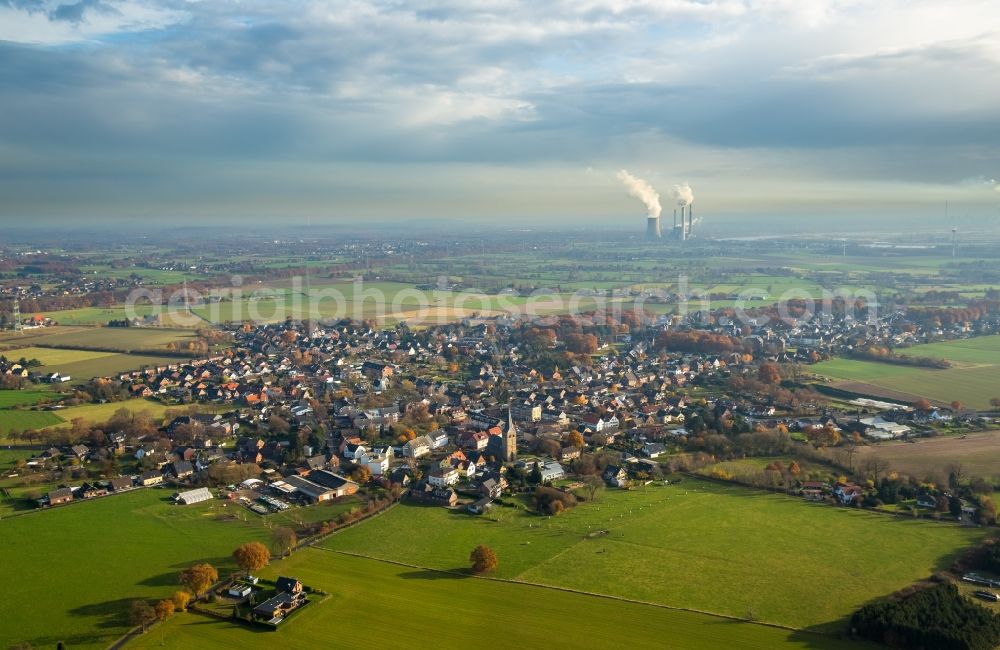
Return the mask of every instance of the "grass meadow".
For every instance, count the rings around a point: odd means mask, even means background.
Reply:
[[[756,620],[802,628],[817,626],[833,627],[865,601],[893,591],[947,566],[959,550],[979,540],[984,532],[940,524],[891,518],[873,513],[809,503],[781,495],[772,495],[687,479],[683,484],[630,491],[606,491],[596,503],[584,504],[556,518],[540,517],[521,510],[501,507],[485,518],[434,508],[404,505],[366,524],[332,536],[324,543],[325,547],[437,569],[465,568],[470,550],[481,542],[495,548],[500,561],[499,578],[581,590],[740,617],[752,611]]]
[[[209,561],[222,570],[235,570],[230,554],[241,542],[268,538],[257,519],[219,521],[220,503],[216,501],[184,507],[169,504],[170,489],[146,489],[45,511],[33,512],[0,520],[0,536],[4,541],[4,576],[12,586],[5,601],[5,613],[0,625],[0,638],[9,643],[29,642],[35,647],[53,647],[60,641],[73,648],[105,648],[128,629],[127,614],[128,603],[135,598],[165,598],[178,589],[177,572],[196,562]]]
[[[780,647],[822,650],[863,647],[819,635],[727,620],[707,615],[532,586],[437,573],[316,549],[306,549],[260,572],[266,577],[290,575],[332,594],[328,599],[311,606],[276,632],[258,632],[195,614],[182,614],[128,644],[127,648],[208,648],[246,650],[280,647],[395,648],[425,646],[450,650],[486,640],[489,645],[576,650],[583,648],[681,648],[697,650],[725,647],[764,650]]]

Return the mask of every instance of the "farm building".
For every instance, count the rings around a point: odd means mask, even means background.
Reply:
[[[55,506],[73,501],[73,491],[69,488],[62,488],[48,492],[48,499],[49,505]]]
[[[179,493],[176,497],[176,503],[184,505],[189,505],[208,500],[213,498],[208,488],[199,488]]]

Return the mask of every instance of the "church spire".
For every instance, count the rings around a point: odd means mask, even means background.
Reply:
[[[504,462],[514,462],[517,458],[517,430],[514,422],[511,403],[508,403],[508,420],[506,428],[503,434],[503,452]]]

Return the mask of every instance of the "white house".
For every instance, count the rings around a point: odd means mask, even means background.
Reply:
[[[372,476],[381,476],[389,471],[390,462],[387,450],[373,449],[355,457],[355,462],[368,468]]]
[[[442,488],[454,485],[459,482],[459,474],[457,470],[453,468],[447,468],[435,467],[429,472],[427,480],[432,487]]]

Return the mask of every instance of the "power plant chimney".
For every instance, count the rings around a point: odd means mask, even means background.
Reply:
[[[688,235],[687,224],[685,214],[685,207],[683,204],[681,207],[680,214],[681,234],[681,238],[683,241],[687,241]]]
[[[661,237],[660,218],[651,216],[647,220],[647,225],[646,238],[649,240],[659,240]]]
[[[690,238],[693,234],[693,201],[688,206],[688,223],[689,221],[688,230],[688,237]]]

